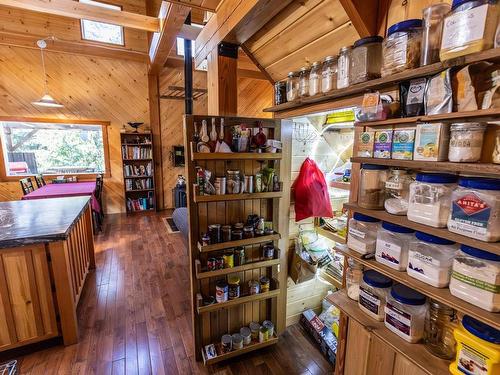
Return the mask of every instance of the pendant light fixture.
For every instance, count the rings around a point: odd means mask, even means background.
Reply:
[[[56,108],[60,108],[65,107],[56,101],[53,97],[48,94],[48,88],[47,77],[44,58],[43,50],[45,49],[47,45],[46,41],[42,39],[37,41],[37,46],[40,48],[42,65],[44,77],[44,93],[42,97],[37,101],[32,102],[32,104],[38,106]]]

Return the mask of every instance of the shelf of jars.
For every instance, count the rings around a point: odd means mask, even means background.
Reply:
[[[282,237],[277,233],[272,234],[252,237],[248,238],[244,238],[240,240],[236,240],[223,242],[212,244],[203,244],[198,242],[198,248],[199,252],[203,253],[215,251],[222,250],[235,247],[241,247],[263,243],[268,242],[272,242],[280,239]]]
[[[194,203],[209,202],[235,201],[243,200],[260,199],[281,198],[283,194],[281,191],[276,191],[272,192],[248,193],[233,194],[211,195],[194,195]]]

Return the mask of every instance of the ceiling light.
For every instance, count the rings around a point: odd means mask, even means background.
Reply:
[[[36,45],[40,48],[42,65],[43,69],[44,79],[44,93],[41,98],[37,101],[32,102],[33,105],[45,107],[56,108],[60,108],[65,107],[56,101],[53,97],[48,94],[48,89],[47,76],[46,72],[45,65],[43,50],[46,48],[47,44],[45,40],[38,40]]]

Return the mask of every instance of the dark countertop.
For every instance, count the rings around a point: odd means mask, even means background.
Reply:
[[[0,248],[16,247],[30,244],[51,242],[65,240],[73,226],[81,216],[89,203],[90,197],[86,196],[79,197],[55,198],[47,199],[27,200],[0,202]]]

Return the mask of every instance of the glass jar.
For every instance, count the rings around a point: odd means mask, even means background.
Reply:
[[[498,2],[489,0],[454,0],[452,6],[451,12],[447,15],[444,21],[440,57],[441,61],[489,49],[493,47],[498,23]]]
[[[284,81],[278,81],[280,82],[276,82],[274,87],[275,89],[275,105],[279,105],[287,102],[286,93],[287,95],[286,82]]]
[[[387,302],[385,308],[385,317],[384,321],[387,328],[408,342],[412,343],[416,343],[422,339],[424,335],[425,318],[427,313],[428,307],[426,300],[426,296],[402,284],[396,284],[391,289],[391,291],[387,298]]]
[[[384,310],[388,294],[393,283],[391,279],[373,270],[368,270],[363,273],[363,277],[360,284],[359,291],[358,305],[362,311],[374,319],[380,321],[384,321]]]
[[[453,259],[459,249],[455,242],[421,232],[416,232],[415,239],[410,242],[408,260],[408,266],[407,271],[408,275],[437,288],[442,288],[447,287],[449,283]]]
[[[328,93],[336,89],[337,89],[337,56],[327,56],[324,60],[322,67],[321,91],[323,93]]]
[[[457,233],[461,235],[488,242],[496,242],[500,240],[500,179],[477,178],[471,177],[465,177],[459,179],[459,186],[452,192],[451,199],[451,210],[447,225],[449,231]]]
[[[392,169],[389,177],[385,184],[385,195],[384,208],[388,213],[396,215],[406,215],[408,210],[409,188],[410,184],[413,180],[407,170],[399,169]]]
[[[383,37],[379,36],[373,36],[360,39],[355,42],[351,54],[349,73],[349,84],[351,85],[364,82],[373,79],[380,78],[381,74],[382,56],[382,47]]]
[[[381,74],[384,77],[409,69],[418,68],[420,60],[420,48],[422,36],[422,20],[418,19],[412,19],[400,22],[393,25],[388,29],[387,36],[383,44],[383,64]]]
[[[349,221],[348,229],[347,244],[349,248],[363,254],[371,254],[375,252],[376,246],[376,234],[380,224],[380,220],[360,213],[356,212]]]
[[[448,174],[432,173],[418,173],[416,177],[416,181],[410,184],[410,192],[407,216],[409,220],[434,227],[441,228],[446,227],[450,211],[451,201],[451,194],[457,185],[457,176]]]
[[[243,247],[237,247],[234,249],[234,253],[235,263],[237,266],[241,266],[245,264],[246,263],[246,259],[245,248]]]
[[[298,82],[299,84],[298,76],[297,74],[293,72],[289,72],[288,75],[286,82],[286,99],[288,102],[296,100],[299,96],[298,95]]]
[[[450,4],[446,3],[439,3],[430,6],[423,9],[423,26],[421,50],[420,65],[423,66],[439,62],[439,55],[440,51],[443,25],[444,18],[450,10],[451,8]]]
[[[298,86],[298,94],[299,98],[305,97],[309,96],[309,72],[310,74],[308,67],[302,67],[300,70],[299,76],[298,81],[299,79]]]
[[[259,280],[260,285],[260,289],[261,293],[265,293],[270,291],[270,280],[268,277],[264,276],[262,276]]]
[[[362,164],[359,193],[358,198],[358,205],[363,208],[370,209],[384,209],[385,188],[385,184],[388,174],[388,169],[386,166],[382,166],[369,164]]]
[[[227,173],[227,186],[226,190],[227,194],[238,194],[240,193],[241,181],[240,171],[238,170],[228,170]]]
[[[221,227],[222,235],[222,242],[226,242],[231,241],[232,237],[232,227],[229,225],[225,225]]]
[[[424,322],[424,342],[426,349],[430,351],[432,354],[444,359],[451,360],[455,355],[455,349],[456,343],[453,332],[457,325],[456,313],[454,309],[446,305],[431,299],[429,305],[429,309]]]
[[[247,239],[249,238],[253,238],[254,236],[254,230],[253,226],[245,226],[243,229],[243,238]]]
[[[450,128],[450,139],[448,155],[449,161],[456,162],[476,162],[481,159],[481,155],[486,124],[480,123],[453,123]]]
[[[240,278],[236,276],[233,276],[228,278],[228,299],[231,300],[236,299],[240,297]]]
[[[338,58],[337,81],[337,89],[347,88],[350,85],[349,78],[350,61],[351,57],[352,46],[345,46],[340,49]]]
[[[408,256],[409,246],[414,237],[414,229],[408,228],[387,222],[383,222],[381,228],[378,229],[377,235],[376,250],[375,257],[377,261],[399,271],[405,271],[408,264]]]
[[[357,262],[350,258],[348,260],[348,266],[346,270],[346,283],[347,293],[348,297],[358,302],[359,294],[359,288],[363,275],[363,265]]]
[[[319,93],[321,88],[321,63],[319,62],[314,62],[312,66],[311,70],[309,74],[309,96],[313,96]]]

